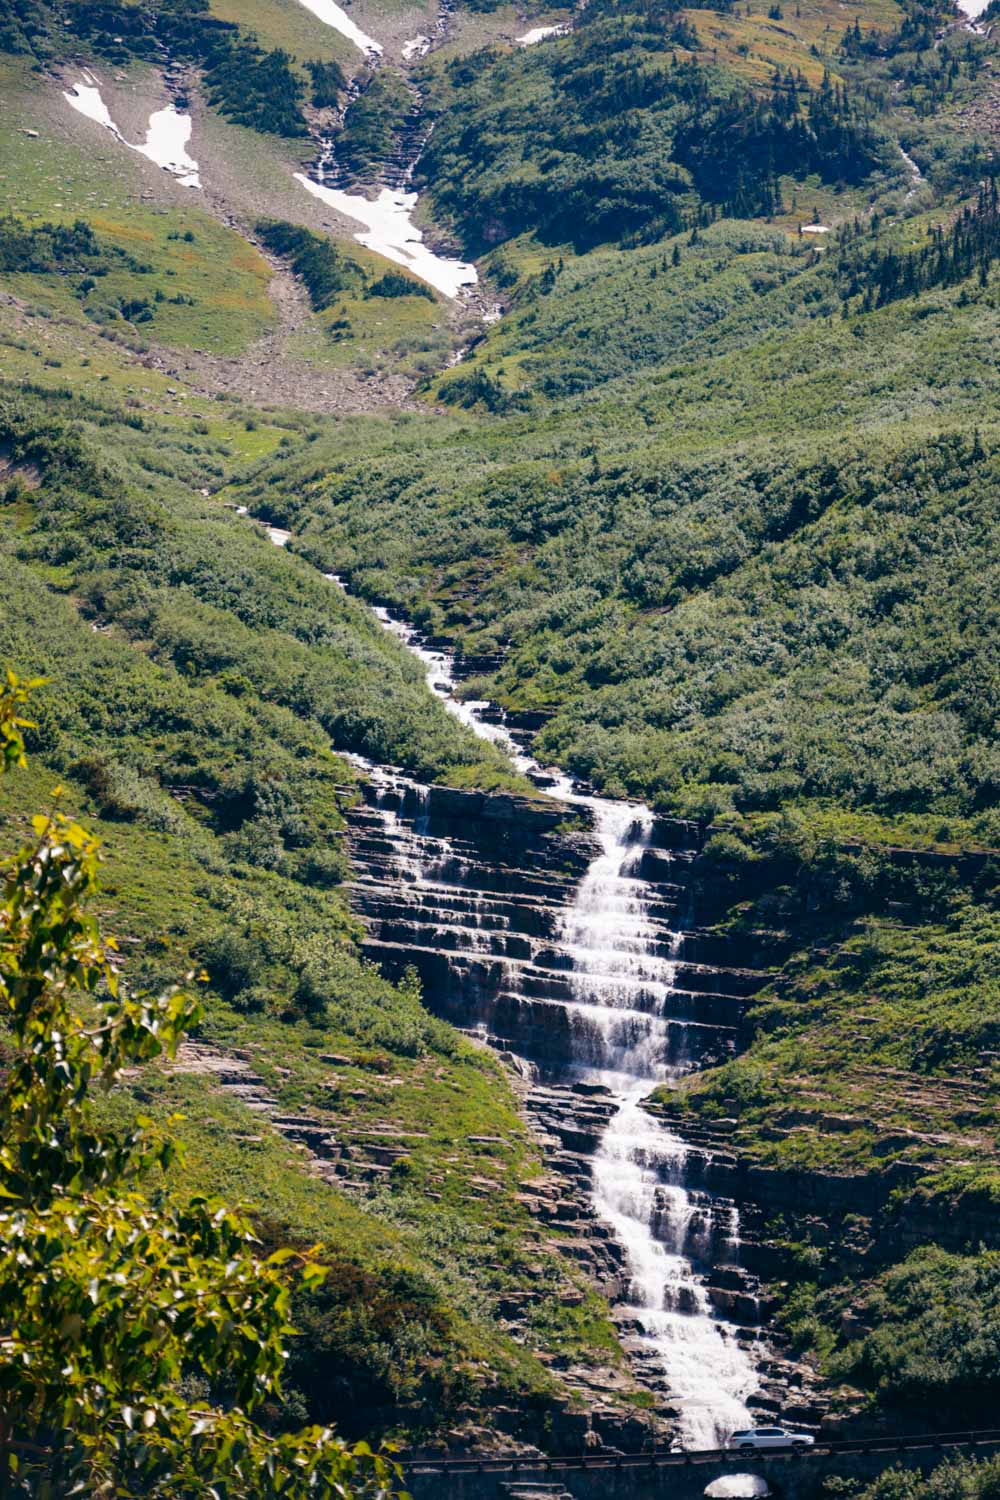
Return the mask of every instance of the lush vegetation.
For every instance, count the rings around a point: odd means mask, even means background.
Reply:
[[[681,1102],[708,1118],[737,1116],[741,1149],[771,1167],[895,1174],[899,1183],[919,1183],[924,1197],[991,1192],[996,1181],[993,1128],[1000,1102],[993,1062],[997,1041],[997,867],[991,860],[917,848],[902,858],[898,846],[846,838],[848,827],[831,822],[826,837],[818,836],[815,817],[788,814],[760,821],[749,837],[722,829],[710,840],[702,899],[708,909],[729,909],[737,932],[770,933],[781,966],[776,982],[755,998],[745,1025],[745,1052],[726,1066],[688,1081]]]
[[[457,628],[474,656],[506,648],[504,666],[486,689],[513,707],[548,711],[538,748],[613,791],[638,792],[684,814],[775,808],[795,798],[833,798],[842,806],[978,819],[987,838],[995,836],[996,767],[989,741],[996,689],[980,582],[993,560],[995,460],[971,434],[901,444],[890,461],[843,446],[813,461],[792,452],[695,459],[661,470],[653,454],[610,466],[487,461],[477,439],[469,440],[463,480],[435,488],[435,454],[387,456],[379,470],[342,464],[293,507],[299,524],[311,515],[319,554],[347,564],[362,589],[395,597],[434,629]],[[442,579],[425,603],[411,579]],[[470,580],[481,578],[472,615],[467,603]],[[922,507],[910,504],[914,485],[920,485]]]
[[[402,273],[389,271],[370,284],[364,293],[368,297],[395,298],[406,296],[419,296],[433,302],[435,299],[433,291],[424,283]]]
[[[309,133],[303,107],[307,92],[306,78],[285,49],[263,47],[254,34],[213,15],[208,0],[162,0],[140,7],[123,0],[68,0],[64,8],[39,0],[27,16],[22,5],[0,4],[0,50],[30,53],[43,63],[83,51],[122,65],[133,59],[159,63],[164,54],[202,69],[209,100],[230,119],[251,128],[293,138]],[[312,84],[326,102],[337,85],[339,69],[318,58]]]
[[[801,73],[778,73],[764,98],[698,52],[699,42],[682,12],[666,1],[642,6],[611,1],[587,6],[569,37],[510,55],[490,49],[426,70],[437,125],[418,169],[440,211],[457,226],[474,254],[529,229],[551,244],[570,241],[580,249],[612,239],[630,243],[653,241],[715,210],[744,216],[781,210],[781,176],[843,184],[859,183],[887,158],[888,149],[874,129],[869,101],[855,103],[845,84],[825,78],[815,90]]]
[[[40,274],[60,273],[66,275],[77,273],[107,275],[108,260],[131,260],[119,247],[105,248],[86,221],[78,220],[72,225],[45,223],[28,226],[9,215],[0,221],[0,269],[6,272],[24,272]],[[131,268],[136,269],[140,263],[132,261]]]
[[[177,1147],[141,1115],[127,1133],[101,1127],[92,1104],[93,1087],[111,1088],[125,1069],[174,1052],[200,1010],[192,996],[176,989],[156,997],[127,991],[112,967],[110,947],[87,910],[97,891],[99,844],[85,829],[59,813],[34,817],[32,841],[6,865],[1,914],[0,1002],[12,1045],[0,1098],[3,1144],[0,1154],[0,1312],[5,1375],[0,1440],[0,1470],[7,1493],[133,1491],[155,1496],[212,1495],[220,1482],[241,1496],[364,1496],[388,1500],[396,1471],[365,1445],[352,1451],[320,1427],[273,1437],[253,1421],[253,1410],[281,1393],[292,1267],[306,1286],[323,1282],[324,1268],[288,1249],[262,1258],[249,1220],[213,1199],[146,1196],[144,1180],[177,1161]],[[25,715],[30,688],[10,673],[0,697],[0,771],[25,763],[22,734],[36,726]],[[210,1399],[193,1399],[183,1380],[204,1382]]]
[[[898,1466],[889,1467],[872,1485],[842,1486],[840,1493],[859,1495],[859,1500],[992,1500],[1000,1483],[1000,1464],[995,1458],[981,1461],[968,1458],[946,1460],[927,1475]]]
[[[347,80],[341,66],[335,61],[312,60],[306,64],[312,83],[312,104],[318,108],[336,107],[339,103],[340,96],[347,86]]]
[[[335,572],[465,653],[468,694],[496,699],[535,730],[535,751],[602,787],[711,824],[694,920],[736,936],[772,975],[747,1013],[737,1058],[664,1098],[662,1108],[712,1127],[735,1116],[738,1155],[785,1184],[824,1174],[866,1195],[867,1210],[765,1225],[783,1263],[783,1326],[867,1410],[969,1413],[994,1397],[996,1271],[989,1219],[998,1197],[997,873],[997,625],[1000,286],[997,280],[995,175],[977,125],[987,117],[992,40],[963,30],[943,5],[872,0],[848,18],[836,5],[701,8],[595,0],[544,47],[444,48],[418,74],[429,118],[387,62],[348,105],[336,157],[364,181],[430,122],[420,212],[457,231],[507,312],[487,329],[465,315],[466,357],[446,374],[443,331],[406,411],[331,421],[211,399],[165,371],[162,344],[240,350],[266,326],[266,266],[245,243],[189,208],[101,210],[103,182],[81,220],[42,150],[27,174],[45,213],[0,222],[3,348],[22,389],[4,392],[0,438],[0,659],[48,677],[30,733],[36,768],[4,782],[4,813],[19,837],[56,776],[108,847],[100,915],[120,932],[131,979],[154,990],[191,965],[206,973],[200,1040],[253,1066],[285,1114],[319,1120],[355,1163],[389,1129],[406,1141],[399,1163],[345,1193],[300,1171],[286,1139],[203,1076],[149,1066],[100,1104],[106,1129],[185,1113],[186,1187],[248,1200],[265,1249],[324,1243],[325,1284],[298,1296],[285,1396],[261,1412],[276,1430],[306,1420],[425,1436],[493,1406],[516,1405],[524,1438],[540,1438],[561,1395],[559,1361],[615,1359],[615,1337],[597,1298],[577,1317],[581,1285],[525,1215],[517,1191],[541,1169],[497,1066],[427,1014],[413,982],[391,985],[359,961],[343,830],[359,777],[345,750],[458,785],[530,790],[429,697],[418,666],[322,575]],[[202,72],[210,98],[230,119],[295,137],[307,109],[342,103],[345,74],[275,34],[262,44],[196,0],[66,5],[65,14],[0,2],[0,42],[45,63],[71,52],[121,62],[170,55]],[[334,382],[344,343],[429,350],[445,308],[409,277],[298,225],[285,199],[256,230],[307,286]],[[987,1492],[980,1470],[886,1480],[871,1500]],[[529,1281],[551,1293],[539,1316],[512,1339],[500,1308]],[[271,548],[253,518],[292,529],[290,550]]]
[[[995,176],[980,186],[975,204],[964,207],[947,232],[942,226],[931,227],[927,246],[901,255],[897,250],[878,247],[861,256],[851,256],[847,234],[838,265],[845,302],[853,295],[861,294],[863,307],[882,306],[891,301],[913,296],[932,287],[957,285],[976,273],[982,286],[988,285],[990,268],[1000,254],[1000,220]]]
[[[335,154],[339,165],[347,169],[362,181],[374,181],[382,168],[392,155],[408,117],[414,109],[414,100],[409,90],[397,74],[380,70],[372,75],[349,104],[335,142]]]
[[[206,529],[180,525],[169,506],[128,483],[119,466],[101,457],[102,439],[116,415],[86,402],[69,404],[67,424],[54,423],[43,402],[27,400],[4,404],[0,440],[14,465],[27,465],[43,474],[46,484],[32,499],[33,522],[18,538],[21,559],[59,570],[87,615],[146,645],[146,660],[184,675],[183,697],[192,705],[191,686],[201,682],[206,712],[244,718],[239,701],[250,691],[265,698],[288,724],[243,740],[235,725],[230,745],[235,761],[252,780],[253,743],[285,760],[291,747],[319,733],[341,748],[435,775],[451,764],[483,767],[487,779],[511,780],[502,756],[473,740],[425,695],[419,668],[357,607],[303,568],[290,597],[285,571],[260,552],[265,544],[244,525],[219,513]],[[235,788],[228,789],[223,746],[230,736],[206,732],[203,744],[156,754],[160,782],[192,785],[218,806],[218,825],[237,831],[254,815],[254,794],[243,804]],[[53,669],[40,619],[34,629],[15,617],[4,621],[4,654],[48,675]],[[185,741],[196,725],[178,700],[176,729]],[[198,461],[181,453],[176,485]],[[385,701],[387,674],[398,683],[399,701]],[[91,437],[72,423],[73,416],[89,419]],[[157,469],[151,433],[145,458]],[[102,711],[110,733],[114,713],[109,703]],[[297,835],[286,831],[284,843],[295,848]],[[8,504],[20,493],[15,480]]]
[[[296,1294],[293,1317],[309,1334],[293,1343],[283,1398],[267,1398],[262,1418],[278,1432],[306,1421],[335,1424],[349,1436],[432,1433],[470,1413],[516,1404],[528,1435],[540,1436],[561,1390],[533,1353],[555,1339],[576,1358],[606,1360],[615,1338],[599,1307],[585,1330],[560,1313],[520,1347],[506,1335],[498,1308],[529,1277],[580,1295],[560,1256],[544,1245],[514,1194],[540,1168],[498,1067],[425,1011],[414,983],[393,987],[360,961],[345,892],[344,808],[357,796],[356,773],[331,751],[350,739],[377,757],[404,761],[423,739],[423,775],[519,787],[504,763],[465,733],[430,697],[409,657],[360,608],[220,500],[200,496],[201,480],[223,484],[232,454],[213,434],[69,391],[23,394],[4,405],[0,654],[50,679],[36,694],[28,742],[39,765],[3,785],[4,824],[18,840],[59,777],[64,803],[99,831],[108,854],[98,909],[119,938],[132,984],[155,990],[192,966],[208,975],[199,1039],[253,1057],[282,1113],[306,1112],[361,1157],[389,1120],[407,1146],[406,1161],[384,1188],[355,1186],[356,1202],[310,1175],[267,1121],[219,1095],[209,1077],[165,1072],[156,1062],[100,1106],[109,1127],[128,1133],[138,1110],[188,1146],[177,1188],[247,1202],[268,1251],[322,1244],[323,1285]],[[268,437],[308,447],[303,426],[290,419]],[[326,728],[306,707],[313,690],[337,707]],[[472,1181],[490,1179],[488,1197]]]
[[[1000,1331],[1000,1261],[996,1251],[962,1257],[931,1247],[916,1251],[901,1265],[884,1274],[868,1294],[859,1313],[869,1329],[838,1356],[838,1368],[898,1404],[917,1403],[929,1411],[943,1398],[960,1403],[970,1422],[993,1411],[998,1385],[997,1360]]]
[[[234,122],[261,131],[289,137],[307,136],[308,127],[302,108],[306,86],[292,69],[290,56],[279,48],[264,53],[252,38],[239,38],[226,47],[214,47],[205,76],[208,101]]]

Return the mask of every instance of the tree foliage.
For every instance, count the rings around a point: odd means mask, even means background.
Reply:
[[[115,974],[112,951],[85,907],[97,888],[99,845],[83,828],[57,812],[34,818],[34,839],[7,866],[0,916],[0,1004],[10,1031],[12,1054],[0,1099],[0,1465],[6,1493],[209,1497],[390,1496],[397,1471],[363,1444],[350,1450],[325,1427],[272,1436],[253,1421],[253,1408],[280,1390],[293,1270],[306,1288],[320,1284],[324,1271],[309,1257],[286,1248],[264,1258],[244,1215],[201,1196],[179,1203],[161,1191],[144,1192],[142,1179],[172,1163],[177,1147],[143,1115],[125,1130],[101,1126],[89,1099],[95,1087],[109,1088],[125,1070],[173,1053],[200,1010],[192,995],[179,987],[159,996],[131,993]],[[0,697],[0,735],[4,768],[23,763],[27,685],[11,673]],[[224,1379],[232,1401],[192,1398],[187,1387],[193,1376],[213,1393]]]
[[[302,109],[307,85],[286,51],[262,48],[255,34],[211,14],[208,0],[156,0],[140,7],[123,0],[69,0],[64,9],[42,0],[15,4],[11,14],[8,0],[0,0],[0,47],[45,58],[72,55],[81,45],[120,66],[136,58],[157,64],[165,53],[203,70],[211,102],[233,121],[261,131],[292,137],[307,135],[309,129]]]
[[[950,227],[932,226],[926,246],[907,253],[890,246],[875,245],[859,252],[851,246],[849,232],[844,235],[837,269],[844,299],[861,292],[865,310],[916,295],[935,286],[956,286],[977,271],[982,285],[987,282],[990,268],[1000,254],[1000,206],[995,175],[979,187],[975,203],[964,206]]]
[[[437,121],[417,171],[441,212],[453,218],[467,248],[477,252],[532,229],[545,243],[571,243],[580,251],[611,240],[645,244],[720,212],[744,216],[780,211],[779,177],[803,178],[813,172],[826,184],[858,184],[876,169],[885,151],[873,124],[869,98],[827,78],[814,90],[801,72],[776,70],[766,93],[731,79],[697,55],[697,37],[671,0],[587,5],[569,36],[510,56],[490,47],[440,66],[430,75],[428,96]],[[696,52],[686,58],[664,50],[671,46]]]

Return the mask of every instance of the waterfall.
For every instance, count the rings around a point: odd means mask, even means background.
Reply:
[[[377,607],[376,617],[423,661],[430,688],[456,717],[484,738],[505,747],[517,767],[563,800],[591,811],[599,848],[562,919],[557,945],[569,964],[573,1056],[566,1061],[580,1078],[606,1086],[620,1103],[604,1134],[593,1162],[594,1205],[627,1253],[630,1289],[627,1313],[642,1330],[636,1338],[645,1364],[659,1369],[678,1410],[681,1441],[690,1448],[716,1447],[733,1430],[752,1423],[745,1399],[759,1387],[755,1366],[731,1329],[715,1317],[697,1261],[712,1233],[711,1213],[698,1208],[684,1186],[687,1150],[682,1141],[645,1111],[641,1103],[657,1083],[674,1080],[691,1065],[683,1040],[686,1028],[668,1019],[684,937],[649,916],[649,883],[642,878],[641,863],[653,832],[654,818],[647,806],[584,795],[567,775],[541,768],[517,743],[504,726],[483,715],[490,705],[457,699],[453,659],[445,652],[428,649],[413,628]],[[733,1205],[718,1205],[724,1240],[731,1255],[739,1242],[738,1215]]]
[[[691,1258],[711,1232],[683,1184],[687,1152],[683,1142],[645,1112],[641,1103],[655,1083],[678,1077],[684,1060],[666,1064],[662,1016],[649,1003],[662,1005],[673,991],[682,936],[673,932],[664,946],[647,914],[640,864],[653,822],[649,809],[590,798],[601,850],[584,877],[563,923],[563,936],[573,963],[573,989],[589,1007],[598,998],[606,1011],[607,1062],[601,1069],[583,1067],[583,1076],[605,1084],[622,1102],[603,1135],[594,1160],[594,1205],[626,1250],[631,1281],[629,1313],[641,1330],[639,1341],[647,1360],[660,1366],[680,1414],[681,1439],[692,1448],[715,1447],[733,1430],[751,1421],[744,1399],[758,1386],[755,1370],[747,1353],[713,1315],[707,1292]],[[616,1013],[627,1008],[633,1023],[626,1041],[617,1041]],[[727,1237],[733,1243],[735,1210],[728,1210]]]
[[[375,809],[391,845],[394,876],[404,889],[417,884],[433,904],[435,945],[455,957],[500,965],[508,989],[524,994],[526,977],[561,975],[568,989],[562,1004],[570,1024],[566,1070],[578,1080],[607,1089],[616,1104],[591,1163],[595,1212],[610,1226],[627,1257],[628,1303],[619,1311],[635,1326],[631,1351],[664,1389],[679,1414],[679,1439],[691,1449],[716,1447],[734,1430],[753,1422],[745,1402],[760,1386],[754,1364],[732,1327],[715,1316],[703,1275],[717,1247],[732,1261],[740,1241],[736,1206],[687,1191],[688,1150],[683,1141],[646,1111],[644,1101],[656,1084],[674,1081],[695,1064],[698,1020],[686,1016],[706,1000],[677,986],[684,953],[683,913],[674,908],[669,923],[653,883],[642,872],[656,830],[652,810],[640,804],[589,796],[564,773],[541,767],[519,744],[487,704],[458,699],[452,655],[428,648],[415,629],[378,606],[375,617],[423,663],[428,686],[450,712],[483,738],[504,747],[517,768],[559,799],[589,811],[599,847],[561,913],[551,945],[539,948],[523,937],[515,947],[498,903],[464,888],[458,853],[447,840],[432,836],[426,794],[405,777],[362,761],[375,786]]]

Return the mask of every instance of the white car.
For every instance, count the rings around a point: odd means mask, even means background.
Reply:
[[[814,1446],[815,1439],[808,1434],[796,1433],[775,1426],[773,1427],[762,1427],[734,1432],[727,1440],[727,1447],[746,1453],[764,1450],[780,1449],[802,1451]]]

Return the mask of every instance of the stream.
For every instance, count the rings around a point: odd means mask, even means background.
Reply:
[[[732,1205],[696,1203],[685,1187],[687,1149],[682,1141],[643,1109],[643,1100],[657,1084],[674,1081],[696,1064],[697,1048],[687,1043],[699,1023],[679,1023],[692,999],[675,985],[685,936],[665,927],[654,890],[639,870],[654,827],[653,813],[644,805],[592,796],[561,771],[544,768],[528,754],[485,702],[462,701],[457,695],[453,657],[427,647],[413,628],[376,606],[377,620],[422,661],[429,687],[455,717],[482,738],[504,748],[516,768],[552,796],[589,814],[598,848],[559,921],[556,943],[570,990],[565,1008],[571,1055],[565,1059],[567,1073],[579,1081],[608,1089],[617,1105],[591,1163],[593,1207],[626,1252],[630,1289],[628,1306],[618,1310],[634,1322],[640,1362],[660,1369],[679,1416],[679,1436],[686,1448],[713,1448],[739,1427],[753,1424],[745,1401],[760,1385],[752,1359],[730,1326],[715,1317],[703,1277],[694,1261],[714,1227],[724,1224],[729,1261],[737,1260],[739,1219]],[[423,842],[420,818],[406,831],[395,810],[383,813],[387,832],[405,852],[404,878],[433,884],[441,843]],[[511,963],[511,983],[517,986],[517,964]],[[482,913],[471,924],[484,926]]]
[[[510,989],[516,993],[528,966],[560,979],[538,1003],[559,1008],[567,1041],[561,1068],[576,1083],[607,1091],[613,1108],[590,1165],[590,1188],[595,1214],[609,1226],[627,1258],[627,1306],[618,1309],[632,1324],[631,1353],[659,1371],[678,1415],[679,1439],[690,1449],[717,1447],[731,1431],[752,1421],[746,1402],[759,1387],[757,1369],[737,1331],[715,1315],[705,1279],[709,1238],[725,1225],[726,1259],[737,1262],[739,1222],[733,1206],[693,1197],[686,1185],[688,1150],[682,1141],[642,1107],[645,1097],[660,1083],[671,1083],[699,1063],[699,997],[677,986],[685,942],[682,911],[668,927],[656,889],[641,873],[656,822],[648,806],[590,795],[564,773],[540,766],[486,704],[459,699],[452,655],[427,648],[414,628],[375,607],[377,620],[422,662],[430,689],[469,730],[504,749],[517,769],[555,799],[581,810],[592,827],[597,850],[558,917],[549,970],[513,957],[507,962]],[[411,222],[417,195],[384,187],[374,201],[298,175],[306,190],[367,226],[356,238],[412,271],[451,298],[476,279],[475,268],[429,251]],[[153,115],[142,151],[189,186],[198,186],[197,165],[187,154],[191,118],[170,108]],[[388,804],[383,814],[387,834],[406,848],[406,880],[432,882],[432,863],[418,823],[411,835]],[[125,141],[103,103],[96,78],[86,73],[66,102]],[[314,14],[351,36],[352,22],[329,0],[302,0]],[[376,62],[379,47],[360,31],[353,39]],[[365,766],[372,779],[400,780],[385,768]],[[271,542],[284,547],[290,533],[268,527]],[[427,791],[409,782],[417,799]],[[530,32],[522,41],[542,40]]]

